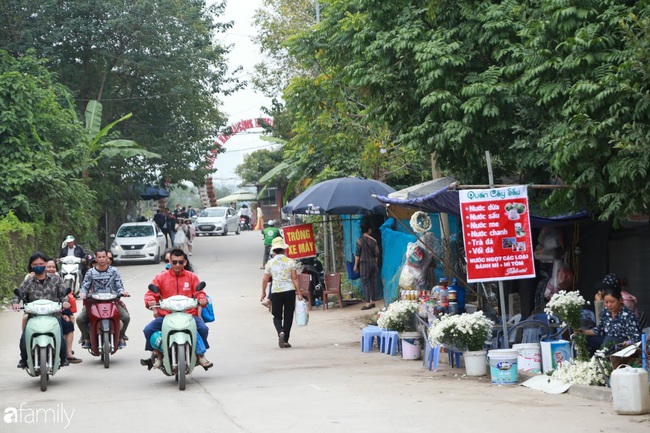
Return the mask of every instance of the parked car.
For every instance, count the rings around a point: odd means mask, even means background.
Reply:
[[[196,235],[213,235],[220,234],[224,236],[230,232],[234,232],[238,235],[240,234],[239,217],[234,209],[227,207],[211,207],[205,209],[200,212],[195,222],[195,229]]]
[[[156,223],[149,221],[145,222],[137,222],[125,223],[121,225],[116,234],[111,235],[113,241],[110,249],[113,255],[113,263],[125,261],[146,261],[155,263],[159,263],[164,254],[166,246],[165,236]]]

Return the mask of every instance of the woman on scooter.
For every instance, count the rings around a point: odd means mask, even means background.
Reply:
[[[176,248],[170,251],[170,258],[171,268],[156,275],[151,283],[159,287],[159,294],[148,290],[144,296],[145,307],[154,310],[155,319],[148,324],[143,330],[145,337],[145,350],[154,352],[156,359],[152,367],[159,368],[162,364],[162,354],[151,346],[150,338],[153,333],[162,329],[163,318],[170,312],[154,308],[161,300],[176,295],[181,295],[196,298],[201,308],[207,305],[206,293],[195,290],[200,281],[197,275],[184,269],[188,262],[187,255],[183,250]],[[193,315],[197,326],[197,331],[204,341],[206,348],[209,348],[208,339],[209,329],[198,315],[198,310],[194,308],[186,312]],[[214,365],[205,357],[205,353],[197,353],[197,362],[206,370]],[[147,366],[147,360],[143,359],[140,364]]]
[[[64,309],[61,313],[63,334],[67,350],[67,359],[69,363],[81,363],[82,359],[75,357],[72,348],[74,340],[74,327],[75,317],[74,315],[77,311],[77,307],[76,300],[71,292],[68,296],[68,301],[70,304],[70,309]],[[49,259],[46,264],[46,273],[54,275],[58,275],[58,268],[55,260]]]
[[[35,252],[30,258],[28,262],[28,272],[32,272],[35,274],[25,279],[19,288],[23,295],[24,302],[27,303],[42,299],[49,300],[55,302],[61,302],[64,308],[70,308],[70,304],[67,297],[64,293],[65,288],[61,279],[58,275],[51,275],[46,272],[46,265],[48,258],[41,252]],[[24,331],[24,328],[20,340],[20,360],[17,366],[19,368],[26,368],[27,354]],[[61,366],[68,366],[66,343],[62,337],[60,353]],[[12,300],[12,308],[16,311],[20,310],[20,300],[16,295]],[[61,317],[58,315],[59,324],[61,324]]]

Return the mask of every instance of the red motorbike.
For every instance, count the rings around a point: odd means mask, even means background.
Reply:
[[[100,356],[105,368],[109,368],[110,362],[110,356],[118,350],[119,337],[122,324],[120,319],[118,306],[121,295],[109,293],[96,293],[88,295],[84,302],[89,319],[89,330],[91,347],[88,351],[94,356]]]

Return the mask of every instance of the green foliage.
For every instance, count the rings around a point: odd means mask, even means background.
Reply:
[[[650,20],[647,2],[614,2],[599,0],[575,3],[562,0],[518,1],[435,1],[321,0],[322,21],[307,28],[283,27],[280,13],[290,1],[269,1],[266,6],[277,6],[275,19],[270,13],[262,23],[267,39],[260,40],[269,51],[283,55],[284,65],[299,64],[283,94],[294,126],[285,149],[285,159],[306,179],[321,180],[348,172],[386,180],[395,185],[414,183],[418,175],[425,177],[430,154],[435,153],[441,169],[467,183],[486,183],[485,150],[490,151],[496,180],[520,183],[563,183],[569,188],[536,195],[533,200],[549,214],[591,209],[607,221],[649,211],[650,196],[648,139],[650,135],[648,84]],[[269,35],[281,35],[271,44]],[[380,151],[386,152],[388,161],[382,160]]]
[[[212,151],[223,152],[212,140],[226,120],[219,110],[220,102],[217,95],[235,90],[240,86],[229,74],[226,62],[227,48],[217,41],[217,35],[228,30],[233,24],[216,21],[224,10],[224,2],[207,6],[204,1],[184,0],[145,0],[134,2],[107,0],[100,2],[78,2],[9,0],[3,3],[4,18],[0,24],[0,45],[16,56],[24,54],[32,46],[47,62],[47,66],[72,92],[77,103],[76,112],[85,112],[87,101],[97,100],[103,103],[103,116],[109,123],[129,113],[134,113],[129,121],[114,125],[115,138],[128,137],[148,151],[160,155],[160,159],[138,159],[120,160],[125,151],[134,156],[133,148],[115,147],[103,153],[113,161],[101,161],[117,174],[110,179],[121,185],[190,181],[200,185],[213,169],[206,164],[206,155]],[[105,174],[106,168],[90,169],[90,177],[97,180]],[[111,190],[99,190],[100,197],[109,194]],[[97,132],[99,124],[95,122],[93,128]]]

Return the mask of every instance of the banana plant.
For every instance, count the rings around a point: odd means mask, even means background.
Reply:
[[[101,141],[115,125],[132,117],[132,112],[101,128],[102,114],[102,104],[96,100],[90,100],[86,107],[85,114],[87,137],[87,143],[84,147],[84,156],[82,160],[83,178],[88,180],[88,170],[97,164],[100,159],[106,157],[117,157],[130,158],[138,156],[148,158],[161,158],[159,154],[148,151],[140,146],[134,140],[120,139]]]

